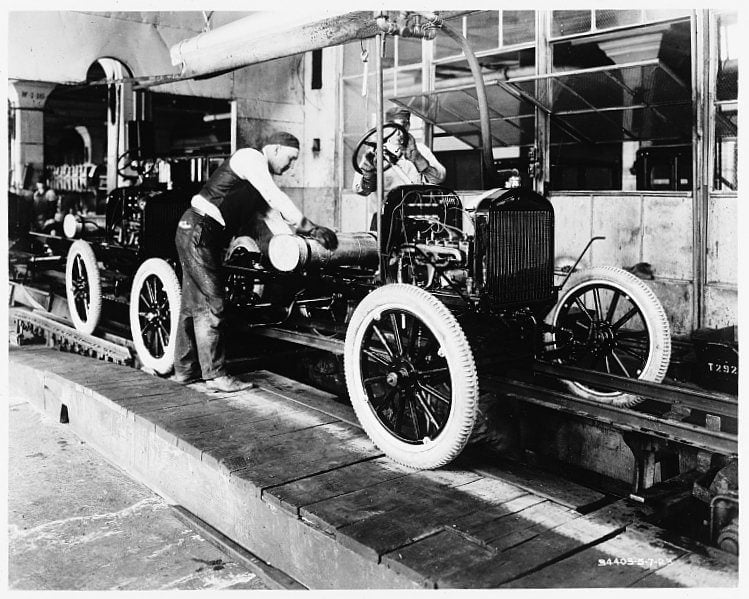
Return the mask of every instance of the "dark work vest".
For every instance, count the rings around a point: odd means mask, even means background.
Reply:
[[[200,192],[201,196],[218,207],[226,225],[224,233],[227,240],[239,234],[248,234],[257,228],[257,222],[269,211],[269,206],[258,190],[249,182],[240,178],[231,168],[227,159],[215,170]]]

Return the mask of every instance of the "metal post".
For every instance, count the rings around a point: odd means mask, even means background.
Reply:
[[[709,89],[711,52],[709,35],[710,19],[708,10],[695,10],[691,18],[692,62],[692,84],[693,124],[692,145],[693,151],[692,162],[693,182],[692,186],[694,227],[693,228],[693,291],[692,304],[694,329],[702,327],[704,319],[704,304],[706,261],[705,248],[707,236],[707,220],[710,179],[710,140],[708,109],[705,104],[710,97]]]
[[[550,113],[535,104],[536,159],[538,163],[534,175],[533,185],[536,192],[542,195],[548,192],[546,183],[549,179],[550,167]],[[551,49],[549,43],[549,34],[551,26],[551,11],[537,9],[535,18],[536,34],[535,40],[536,46],[536,75],[545,75],[551,72]],[[549,97],[549,80],[545,78],[539,78],[536,82],[536,96],[540,101],[542,105],[550,106]]]
[[[376,182],[377,186],[376,193],[376,225],[378,244],[378,251],[382,246],[382,218],[384,174],[383,169],[383,106],[384,102],[383,91],[383,67],[384,37],[383,33],[377,33],[376,40],[375,65],[376,69],[376,93],[377,97],[376,110],[376,141],[377,145],[376,158]],[[385,280],[384,256],[380,252],[379,261],[379,274],[380,282],[384,284]]]

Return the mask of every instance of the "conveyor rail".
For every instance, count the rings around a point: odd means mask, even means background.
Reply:
[[[495,375],[487,378],[494,390],[511,394],[521,400],[610,425],[618,430],[639,432],[725,455],[735,455],[739,452],[737,434],[720,430],[720,424],[707,419],[708,425],[704,426],[584,399],[543,386],[537,380],[523,381]],[[572,379],[598,386],[632,393],[664,403],[721,417],[736,419],[738,414],[738,399],[730,395],[640,381],[536,360],[532,367],[535,373],[565,379]],[[38,310],[12,309],[10,315],[19,335],[25,330],[44,336],[48,344],[122,364],[132,364],[132,352],[126,345],[130,341],[112,336],[108,339],[83,334]],[[254,334],[314,347],[337,354],[343,354],[345,344],[342,340],[285,328],[268,326],[250,329]]]

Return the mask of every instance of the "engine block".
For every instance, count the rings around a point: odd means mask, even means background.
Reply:
[[[528,305],[552,304],[556,297],[553,274],[554,253],[554,214],[550,202],[538,194],[525,189],[498,190],[484,195],[479,205],[466,211],[455,192],[436,186],[405,186],[394,190],[389,194],[383,211],[381,245],[383,254],[388,257],[388,276],[390,281],[413,284],[431,290],[451,288],[461,293],[485,298],[493,308],[501,310]]]

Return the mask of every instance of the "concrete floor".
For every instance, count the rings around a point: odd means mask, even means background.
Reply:
[[[164,500],[108,462],[66,427],[39,413],[28,404],[10,398],[9,413],[8,517],[8,588],[12,590],[197,590],[246,589],[263,590],[268,588],[255,574],[209,543],[181,520]]]

